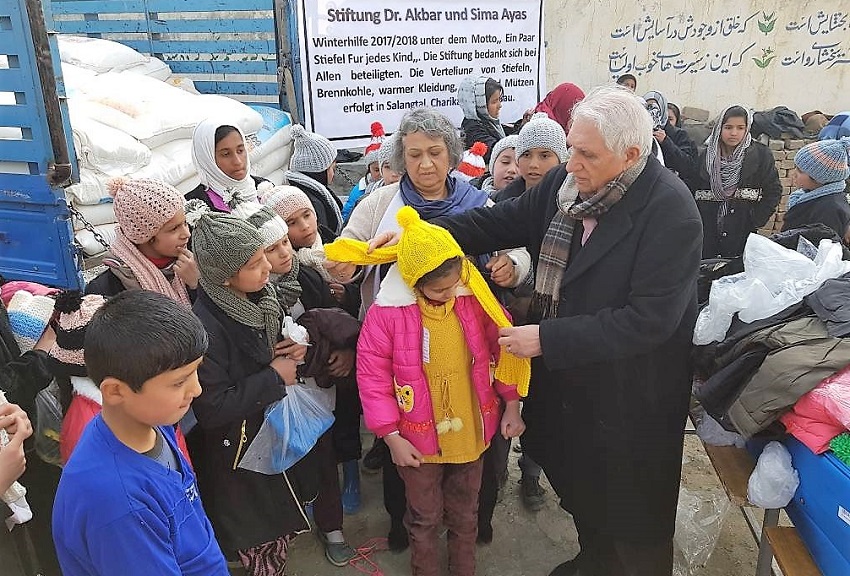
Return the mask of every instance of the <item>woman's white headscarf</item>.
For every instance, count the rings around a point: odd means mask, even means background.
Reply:
[[[250,160],[246,152],[246,176],[240,180],[235,180],[224,173],[218,166],[215,159],[215,131],[222,126],[232,126],[240,135],[247,148],[247,142],[243,132],[235,122],[222,121],[221,119],[206,119],[199,124],[194,131],[192,141],[192,160],[202,184],[221,196],[226,203],[232,206],[245,201],[254,202],[259,202],[256,185],[251,175]]]

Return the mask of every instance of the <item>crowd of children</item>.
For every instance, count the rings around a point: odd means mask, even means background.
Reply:
[[[531,365],[498,346],[498,329],[523,322],[534,277],[526,250],[466,256],[448,233],[427,220],[531,194],[548,171],[567,162],[571,110],[585,93],[572,83],[561,84],[513,125],[499,120],[504,89],[495,79],[483,76],[464,79],[457,95],[464,117],[460,132],[436,110],[411,110],[389,137],[377,122],[366,155],[367,172],[343,204],[331,190],[338,152],[327,138],[293,126],[294,153],[282,187],[252,175],[244,133],[228,120],[207,119],[194,130],[192,156],[202,183],[185,196],[161,181],[119,178],[109,183],[118,224],[116,238],[103,260],[106,270],[86,285],[86,295],[12,283],[4,286],[0,386],[13,404],[0,405],[0,426],[12,440],[0,450],[0,492],[22,475],[24,444],[37,417],[36,395],[55,403],[62,423],[56,446],[64,468],[32,464],[20,480],[31,487],[32,527],[12,533],[34,539],[42,572],[51,574],[177,574],[284,575],[291,539],[315,525],[329,563],[343,567],[357,555],[343,531],[344,515],[360,510],[361,414],[376,437],[369,466],[384,470],[384,503],[391,518],[390,549],[411,548],[411,573],[436,576],[440,525],[447,527],[449,568],[453,576],[474,575],[476,542],[490,543],[496,496],[506,477],[509,441],[524,431],[519,399],[527,389]],[[657,156],[691,186],[705,226],[704,257],[740,255],[747,235],[768,220],[780,199],[780,185],[771,153],[750,136],[751,113],[738,105],[723,111],[701,153],[678,125],[679,110],[656,91],[646,93]],[[800,150],[785,228],[821,222],[850,242],[850,206],[843,195],[850,145],[847,139],[814,142]],[[310,440],[307,453],[294,464],[268,475],[239,465],[277,407],[300,385],[334,390],[333,426]],[[523,503],[534,512],[544,504],[540,467],[524,454],[520,461]],[[370,251],[365,241],[386,230],[401,230],[399,245]],[[0,538],[4,562],[22,543]],[[637,79],[623,76],[617,83],[635,91]],[[306,331],[309,343],[292,331],[296,324]]]

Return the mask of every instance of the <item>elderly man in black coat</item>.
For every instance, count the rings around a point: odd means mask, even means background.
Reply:
[[[702,225],[694,200],[684,183],[651,156],[652,121],[639,98],[618,87],[596,88],[574,110],[569,139],[571,155],[567,164],[552,169],[538,185],[521,196],[494,206],[432,221],[449,229],[467,253],[475,254],[526,245],[536,264],[536,287],[531,313],[538,320],[526,326],[503,329],[500,344],[517,355],[533,358],[531,390],[523,409],[528,429],[522,440],[524,449],[544,468],[565,509],[574,517],[582,550],[577,558],[556,567],[549,576],[664,576],[672,573],[672,543],[680,478],[684,428],[690,391],[690,346],[697,312],[696,283],[701,253]],[[386,236],[375,239],[375,245],[392,240]]]

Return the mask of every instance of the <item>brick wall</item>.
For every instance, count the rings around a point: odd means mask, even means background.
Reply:
[[[773,154],[782,187],[782,196],[777,209],[765,225],[759,232],[764,235],[770,235],[781,230],[784,220],[788,198],[792,190],[792,175],[794,168],[794,158],[798,150],[817,138],[807,139],[794,139],[789,137],[781,139],[771,139],[767,142],[763,142],[768,146]]]

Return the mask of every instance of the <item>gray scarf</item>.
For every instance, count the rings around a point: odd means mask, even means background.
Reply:
[[[558,210],[552,219],[542,242],[538,262],[535,288],[529,311],[529,319],[533,324],[545,319],[557,317],[560,294],[561,281],[568,264],[576,221],[590,217],[597,218],[608,212],[613,205],[620,201],[645,167],[648,158],[643,157],[634,165],[626,170],[615,179],[605,185],[587,200],[579,200],[579,192],[572,174],[568,174],[557,195]]]
[[[302,287],[298,280],[298,276],[300,268],[300,264],[297,257],[293,256],[292,261],[292,268],[288,273],[280,275],[272,275],[270,282],[276,292],[278,300],[287,311],[295,304],[302,294]]]
[[[258,294],[259,298],[256,303],[251,299],[243,299],[226,287],[209,283],[203,277],[199,280],[201,286],[212,301],[231,319],[250,328],[265,330],[270,354],[273,354],[274,348],[280,334],[281,324],[281,309],[276,296],[274,288],[268,283]]]

